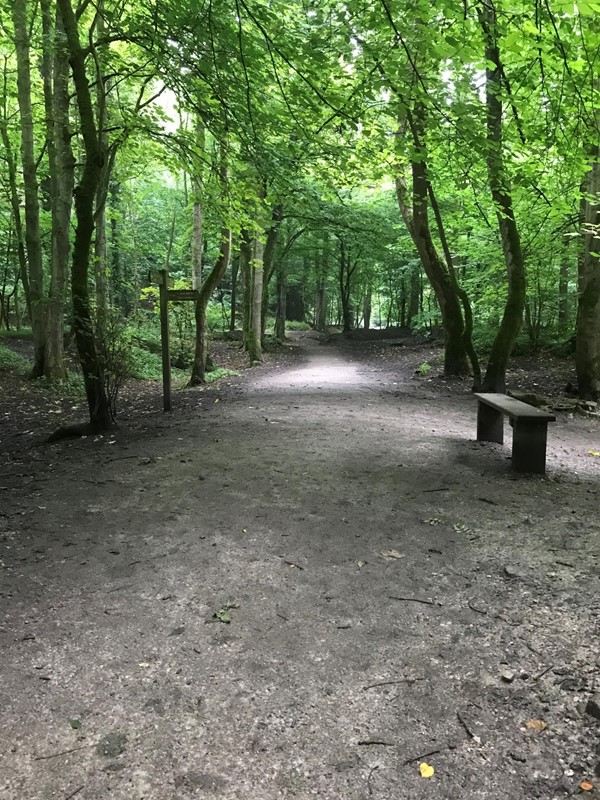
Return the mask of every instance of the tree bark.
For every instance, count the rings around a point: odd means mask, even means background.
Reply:
[[[256,237],[253,242],[252,251],[252,272],[253,282],[251,312],[251,323],[248,340],[248,346],[247,351],[251,363],[262,362],[262,305],[264,270],[264,246]]]
[[[600,147],[596,151],[588,176],[587,189],[584,205],[585,216],[583,225],[584,249],[580,262],[579,279],[578,314],[576,332],[576,365],[579,395],[583,399],[596,400],[600,399],[600,210]]]
[[[46,111],[46,123],[52,194],[52,229],[51,270],[46,322],[47,335],[44,367],[46,378],[62,380],[66,377],[64,357],[64,315],[70,245],[69,237],[74,184],[75,160],[72,151],[69,124],[69,73],[68,56],[61,15],[57,12],[53,27],[50,17],[50,0],[44,0],[42,7],[45,31],[44,74],[44,91]],[[51,72],[52,80],[48,82],[47,70]],[[54,52],[52,67],[47,66]]]
[[[90,89],[86,72],[85,55],[80,44],[77,22],[70,0],[57,0],[67,40],[78,108],[85,154],[85,161],[79,183],[75,190],[75,209],[77,221],[72,259],[72,289],[75,337],[83,374],[91,426],[97,430],[107,430],[112,424],[112,415],[106,385],[105,368],[97,348],[90,308],[89,283],[89,273],[91,246],[94,232],[94,205],[101,177],[104,160],[99,133],[96,126]]]
[[[37,173],[34,140],[34,126],[31,91],[30,49],[27,16],[28,0],[13,0],[12,7],[17,65],[17,88],[21,127],[21,146],[25,207],[25,241],[28,261],[30,305],[34,350],[33,378],[41,377],[44,373],[45,343],[45,319],[43,273]]]
[[[196,123],[196,143],[201,154],[198,162],[194,167],[192,178],[193,205],[192,256],[192,285],[194,289],[200,290],[202,283],[203,228],[203,208],[202,204],[203,180],[203,167],[201,158],[204,154],[205,146],[205,130],[201,118],[197,114]]]
[[[415,151],[418,157],[411,159],[412,187],[412,204],[407,203],[405,182],[401,175],[396,178],[396,193],[401,214],[417,250],[423,268],[432,286],[441,312],[445,335],[444,374],[449,375],[467,375],[469,371],[465,341],[465,326],[461,302],[457,292],[456,281],[452,280],[451,266],[446,265],[435,248],[429,224],[429,216],[428,212],[430,188],[427,163],[427,153],[425,139],[425,109],[422,103],[416,102],[412,114],[408,112],[407,117]],[[441,217],[438,221],[438,228],[441,224]]]
[[[511,354],[522,323],[526,294],[526,282],[525,267],[519,235],[514,215],[511,192],[504,165],[502,126],[502,68],[496,33],[496,13],[491,0],[484,0],[478,16],[485,40],[486,76],[486,111],[487,139],[486,155],[489,185],[497,216],[508,279],[508,293],[502,320],[492,346],[483,383],[484,392],[506,392],[506,371]]]
[[[275,333],[276,338],[280,341],[285,341],[286,327],[287,273],[284,260],[282,257],[277,264],[277,303],[276,310]]]
[[[569,294],[568,290],[569,286],[570,261],[571,249],[569,245],[569,238],[564,241],[559,273],[558,298],[558,329],[559,335],[566,335],[569,325]]]
[[[264,248],[263,265],[263,285],[262,296],[261,329],[263,339],[265,334],[269,295],[268,297],[269,288],[272,278],[275,273],[275,259],[283,215],[283,204],[277,204],[273,210],[271,223]]]
[[[196,335],[195,353],[190,381],[190,385],[197,385],[205,382],[205,375],[208,357],[208,336],[207,313],[208,304],[214,291],[225,275],[230,261],[232,237],[231,232],[226,226],[221,229],[221,244],[219,258],[209,274],[202,283],[195,309]]]

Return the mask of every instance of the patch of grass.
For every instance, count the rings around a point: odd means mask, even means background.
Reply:
[[[0,332],[0,339],[9,339],[16,338],[14,339],[32,340],[32,331],[30,327],[21,327],[20,329],[2,330]]]
[[[30,362],[25,358],[0,342],[0,371],[11,371],[23,376],[27,375],[31,368]]]
[[[149,351],[141,347],[132,344],[130,350],[130,360],[129,377],[136,379],[143,380],[162,381],[162,362],[160,354]],[[171,367],[172,380],[175,387],[185,384],[189,376],[186,371]]]
[[[293,331],[307,331],[311,330],[311,326],[309,323],[298,321],[286,321],[285,326],[286,330]]]
[[[207,383],[211,383],[216,381],[224,377],[236,376],[240,374],[238,371],[232,369],[220,367],[215,367],[209,372],[205,373],[205,379]]]
[[[428,362],[424,362],[417,368],[416,372],[422,375],[426,375],[431,371],[432,367]]]

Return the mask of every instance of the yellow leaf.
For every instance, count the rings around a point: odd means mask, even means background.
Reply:
[[[600,451],[592,450],[591,450],[587,452],[589,453],[587,454],[594,456],[600,456]]]
[[[219,398],[216,398],[214,401],[215,404],[219,402]]]
[[[419,763],[419,768],[420,774],[422,778],[431,778],[434,774],[435,771],[434,768],[425,762]]]
[[[547,728],[547,724],[542,720],[536,719],[526,720],[525,725],[527,729],[535,731],[542,731]]]
[[[592,791],[594,787],[592,783],[589,781],[584,779],[579,785],[579,788],[583,791],[588,792]]]

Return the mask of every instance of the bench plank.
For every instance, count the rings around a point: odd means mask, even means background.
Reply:
[[[475,397],[481,402],[499,411],[513,419],[526,419],[537,420],[556,421],[555,415],[534,407],[514,398],[504,394],[488,393],[475,393]]]

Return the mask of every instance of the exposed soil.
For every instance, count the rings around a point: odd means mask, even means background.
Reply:
[[[42,437],[63,420],[64,402],[50,415],[35,396],[3,401],[0,526],[0,796],[4,800],[120,800],[325,798],[329,800],[555,800],[600,783],[600,721],[584,708],[600,687],[598,550],[600,546],[600,424],[594,419],[561,412],[549,431],[547,476],[521,476],[510,471],[510,441],[503,447],[475,442],[475,404],[467,383],[437,377],[438,348],[424,345],[319,340],[305,334],[263,366],[209,388],[177,392],[173,415],[162,415],[159,392],[137,385],[126,398],[125,424],[109,436],[42,445]],[[561,363],[530,362],[512,374],[513,386],[550,395],[570,379]],[[436,770],[431,778],[420,777],[419,765],[425,762]],[[414,375],[424,361],[434,366],[427,376]]]

